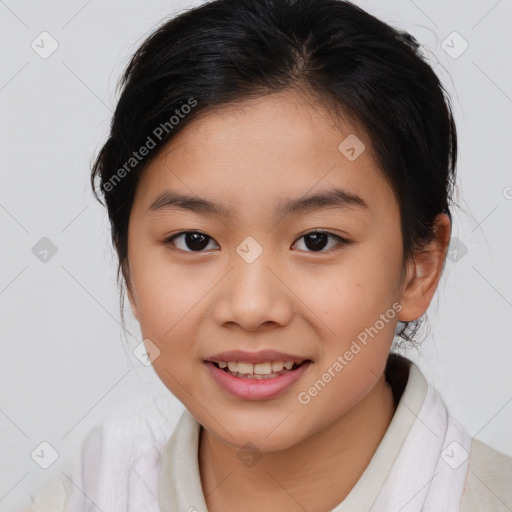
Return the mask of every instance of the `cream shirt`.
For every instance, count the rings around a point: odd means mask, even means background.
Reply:
[[[364,512],[369,511],[380,493],[403,445],[417,419],[429,385],[419,368],[406,358],[400,357],[398,365],[403,371],[405,366],[410,365],[409,376],[404,390],[399,378],[400,371],[395,377],[394,386],[395,398],[400,400],[389,427],[368,466],[356,484],[342,502],[330,512]],[[198,446],[200,425],[186,409],[175,432],[166,445],[164,451],[159,483],[159,503],[162,512],[188,511],[193,512],[207,512],[201,484],[198,463]],[[460,503],[460,512],[512,512],[512,458],[473,438],[471,442],[471,453],[464,489]],[[378,512],[391,512],[386,509]],[[414,461],[416,465],[422,461]]]
[[[32,505],[15,512],[85,512],[101,510],[107,512],[208,512],[201,484],[198,462],[198,440],[201,426],[185,408],[176,426],[170,429],[168,419],[160,421],[150,415],[147,409],[134,414],[136,428],[130,423],[122,422],[96,429],[85,441],[79,466],[81,473],[74,476],[72,486],[67,478],[56,477],[49,480],[32,499]],[[366,469],[349,494],[330,512],[390,512],[382,504],[393,503],[394,494],[411,495],[411,501],[391,512],[414,510],[432,510],[427,503],[423,509],[424,498],[414,481],[413,475],[426,464],[427,456],[416,450],[415,439],[423,424],[418,415],[430,398],[433,405],[432,414],[444,413],[445,407],[437,393],[414,363],[401,356],[392,356],[388,361],[386,375],[392,387],[397,407],[389,427]],[[466,463],[456,470],[443,468],[456,485],[442,491],[450,496],[451,504],[439,512],[455,511],[460,512],[512,512],[512,458],[469,436],[463,427],[458,426],[469,452]],[[436,452],[431,461],[441,460],[440,455]],[[431,451],[428,439],[423,448]],[[431,470],[433,479],[439,466]]]

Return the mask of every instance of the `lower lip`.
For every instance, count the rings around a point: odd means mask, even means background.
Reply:
[[[250,379],[234,376],[227,372],[218,368],[211,362],[206,362],[210,372],[215,381],[228,392],[236,397],[247,400],[258,400],[275,398],[289,388],[307,369],[311,365],[311,361],[307,361],[294,370],[273,378],[265,379]]]

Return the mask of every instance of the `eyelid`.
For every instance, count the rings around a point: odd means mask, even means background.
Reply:
[[[336,234],[328,230],[324,230],[320,228],[315,229],[306,231],[306,232],[298,236],[296,240],[293,244],[294,245],[302,238],[308,235],[313,234],[324,234],[338,240],[338,243],[329,249],[325,250],[317,251],[305,251],[301,250],[300,252],[311,254],[329,254],[334,251],[339,250],[340,246],[344,246],[349,245],[353,241],[345,237]]]
[[[326,229],[317,228],[311,229],[298,236],[293,243],[292,246],[296,244],[300,239],[310,234],[324,234],[334,238],[338,239],[338,243],[334,246],[327,250],[315,251],[307,251],[301,250],[300,252],[315,254],[325,254],[337,250],[341,246],[345,246],[351,244],[353,241],[343,236],[334,233]],[[200,234],[213,241],[218,245],[214,238],[201,231],[195,230],[187,230],[185,231],[181,231],[165,238],[163,241],[163,245],[169,245],[173,246],[173,250],[181,251],[182,253],[197,254],[207,253],[211,250],[192,251],[180,249],[174,246],[173,241],[180,236],[190,233]]]
[[[172,249],[183,253],[196,254],[200,254],[209,252],[211,250],[193,251],[189,251],[180,249],[174,246],[173,241],[180,236],[191,233],[198,234],[202,235],[208,239],[214,241],[218,246],[218,243],[210,236],[203,232],[196,230],[185,230],[174,234],[167,237],[162,241],[163,245],[169,245],[173,246]]]

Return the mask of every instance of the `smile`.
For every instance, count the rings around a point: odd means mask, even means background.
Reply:
[[[294,370],[300,365],[292,361],[286,362],[281,361],[265,362],[255,364],[243,362],[231,361],[220,361],[218,362],[214,362],[219,368],[238,377],[246,378],[263,379],[272,378]]]
[[[309,359],[299,363],[274,361],[254,364],[242,362],[227,361],[207,361],[206,364],[215,382],[223,389],[232,395],[245,400],[256,400],[276,398],[290,388],[303,374],[312,363]]]

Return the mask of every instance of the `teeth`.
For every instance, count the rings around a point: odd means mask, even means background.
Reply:
[[[279,361],[259,363],[255,364],[243,362],[229,361],[218,361],[219,368],[223,369],[227,367],[231,373],[237,373],[251,375],[251,374],[260,375],[269,375],[272,373],[277,373],[283,371],[283,369],[290,370],[294,364],[292,361],[288,362]]]
[[[237,372],[240,373],[249,374],[253,374],[254,372],[254,365],[250,363],[237,362]]]
[[[281,361],[275,361],[277,362],[272,362],[272,370],[273,372],[277,372],[282,371],[285,366],[285,364]],[[292,367],[290,366],[291,367],[287,369],[289,369]],[[293,367],[293,362],[292,365]]]

